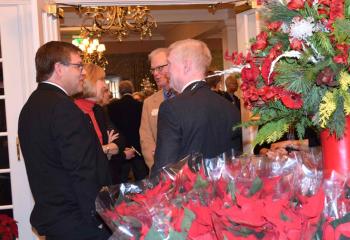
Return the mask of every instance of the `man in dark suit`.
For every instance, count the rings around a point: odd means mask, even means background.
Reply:
[[[141,153],[139,130],[140,126],[142,110],[142,103],[134,99],[132,96],[134,89],[132,82],[128,80],[124,80],[119,83],[119,92],[121,96],[121,99],[112,101],[107,107],[109,116],[111,121],[125,138],[126,142],[126,147],[133,148],[138,152],[136,153]],[[133,174],[136,180],[141,180],[148,176],[148,168],[142,156],[135,154],[135,157],[127,160],[122,161],[121,172],[121,182],[127,182],[130,169],[132,169]]]
[[[47,240],[85,240],[108,239],[110,234],[101,224],[97,217],[95,209],[95,199],[101,187],[110,183],[110,177],[108,173],[108,161],[105,156],[93,127],[86,116],[74,103],[69,96],[82,91],[84,72],[79,48],[69,43],[53,41],[47,43],[40,47],[36,54],[35,61],[36,66],[38,87],[32,94],[22,109],[19,119],[18,131],[30,186],[36,204],[31,214],[31,223],[40,235],[45,235]]]
[[[168,59],[168,70],[171,87],[181,94],[162,103],[159,110],[158,121],[157,146],[155,154],[155,163],[151,172],[152,176],[156,175],[165,165],[176,162],[192,152],[201,152],[205,158],[210,158],[233,148],[239,153],[241,150],[241,130],[232,131],[233,126],[240,123],[240,115],[238,109],[228,101],[210,89],[204,80],[207,69],[211,62],[211,54],[205,43],[192,39],[188,39],[173,43],[169,48]]]
[[[238,83],[239,75],[237,74],[232,74],[225,79],[225,83],[227,91],[228,99],[230,101],[237,106],[240,111],[240,101],[238,97],[235,94],[238,89]]]

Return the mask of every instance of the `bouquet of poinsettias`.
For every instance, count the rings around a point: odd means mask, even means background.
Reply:
[[[339,239],[335,236],[349,236],[343,226],[348,226],[349,217],[344,187],[346,181],[332,180],[323,186],[322,179],[322,172],[319,165],[319,157],[311,152],[292,152],[284,156],[276,155],[271,158],[264,156],[259,156],[232,158],[224,154],[213,159],[204,159],[198,154],[193,154],[174,165],[165,167],[163,172],[155,178],[144,180],[135,184],[123,184],[105,188],[100,193],[96,202],[98,212],[113,232],[113,239],[270,239]],[[323,211],[327,214],[324,218]]]
[[[18,236],[18,229],[16,221],[10,217],[4,214],[0,214],[0,240],[13,240],[17,238]]]

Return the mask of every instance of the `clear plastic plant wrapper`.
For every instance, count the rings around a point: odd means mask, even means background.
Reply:
[[[166,166],[159,176],[133,184],[123,184],[106,188],[101,191],[96,201],[97,210],[101,216],[114,233],[111,239],[239,239],[311,239],[320,223],[324,206],[324,193],[322,187],[322,173],[319,166],[317,156],[310,153],[292,152],[282,157],[270,158],[266,156],[234,157],[232,153],[224,153],[212,159],[203,159],[200,154],[192,154],[175,164]],[[314,164],[306,163],[306,157],[311,158]]]

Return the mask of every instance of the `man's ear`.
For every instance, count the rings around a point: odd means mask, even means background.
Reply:
[[[187,74],[191,71],[192,67],[192,61],[188,60],[185,60],[183,64],[184,66],[184,74]]]
[[[58,62],[56,62],[54,66],[54,69],[53,74],[56,74],[57,76],[61,76],[64,69],[63,68],[63,64],[62,64]]]

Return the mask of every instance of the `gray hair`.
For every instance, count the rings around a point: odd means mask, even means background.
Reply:
[[[184,61],[187,59],[192,59],[198,71],[199,69],[201,72],[206,73],[207,70],[211,63],[212,59],[211,53],[208,47],[207,48],[207,44],[199,40],[191,39],[184,39],[186,40],[182,40],[175,42],[169,46],[168,51],[170,52],[175,50],[176,51],[176,55],[179,59],[179,61]]]
[[[154,56],[160,53],[164,53],[166,54],[168,53],[168,49],[166,48],[156,48],[158,49],[154,49],[148,56],[148,60],[151,61]]]
[[[129,80],[122,80],[121,82],[120,80],[119,87],[119,92],[121,96],[125,95],[126,94],[132,94],[134,91],[134,87],[133,83]]]

